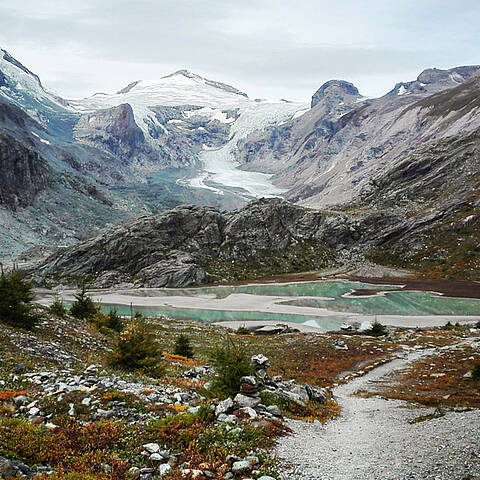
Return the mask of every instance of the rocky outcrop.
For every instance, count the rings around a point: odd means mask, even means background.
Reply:
[[[38,279],[53,279],[72,282],[82,278],[96,278],[95,285],[111,285],[127,282],[152,287],[197,285],[210,281],[231,280],[280,273],[318,269],[332,264],[335,259],[335,250],[356,242],[360,235],[355,222],[351,222],[343,216],[326,215],[320,212],[302,208],[277,199],[255,201],[243,209],[229,213],[221,213],[216,209],[208,207],[182,206],[158,215],[143,218],[131,224],[110,230],[97,237],[60,251],[48,259],[36,272]]]
[[[93,113],[83,115],[79,120],[75,128],[74,133],[76,140],[82,143],[102,149],[126,162],[133,162],[138,157],[148,152],[148,148],[146,148],[144,135],[135,122],[132,107],[128,104],[123,104],[118,106],[103,110],[99,110]]]
[[[338,103],[348,101],[352,96],[356,99],[361,97],[357,88],[352,83],[341,80],[330,80],[321,86],[312,97],[311,106],[313,108],[323,100],[328,99],[332,103]]]

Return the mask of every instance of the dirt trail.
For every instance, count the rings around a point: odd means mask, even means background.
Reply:
[[[283,465],[282,480],[364,480],[377,479],[381,480],[470,479],[480,479],[480,411],[457,413],[448,413],[445,417],[410,425],[408,421],[433,409],[413,408],[404,402],[379,398],[361,398],[350,395],[356,391],[368,388],[372,383],[388,381],[395,372],[403,369],[410,363],[432,353],[431,349],[411,352],[375,369],[368,374],[336,388],[334,393],[343,410],[342,416],[325,427],[292,420],[289,425],[294,431],[293,435],[281,439],[276,451]]]

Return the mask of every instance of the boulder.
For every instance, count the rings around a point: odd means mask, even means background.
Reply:
[[[240,408],[249,407],[254,409],[256,407],[261,403],[261,399],[257,396],[248,396],[244,394],[240,393],[239,392],[234,399],[235,404]]]
[[[229,397],[218,404],[215,409],[215,414],[217,417],[221,414],[226,414],[232,410],[233,410],[234,404],[233,400]]]
[[[234,475],[241,475],[250,472],[252,468],[252,465],[250,461],[246,460],[236,461],[232,466],[232,470],[231,470]]]

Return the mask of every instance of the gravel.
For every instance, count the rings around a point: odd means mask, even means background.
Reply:
[[[287,480],[365,480],[370,479],[393,480],[456,480],[480,480],[480,411],[449,412],[443,417],[410,425],[408,421],[426,413],[432,413],[432,409],[414,407],[402,401],[383,399],[379,397],[363,398],[349,396],[354,392],[368,388],[369,384],[389,378],[394,371],[403,369],[407,364],[431,353],[431,351],[416,351],[390,362],[347,384],[336,388],[334,393],[343,409],[341,417],[325,426],[294,421],[288,422],[295,434],[281,439],[275,452],[281,460],[281,478]]]

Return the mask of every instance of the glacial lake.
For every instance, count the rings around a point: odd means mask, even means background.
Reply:
[[[480,300],[448,297],[434,293],[419,291],[399,291],[399,286],[370,284],[346,281],[313,281],[309,282],[274,284],[256,284],[236,286],[216,286],[200,288],[168,289],[151,289],[95,291],[91,292],[92,298],[101,305],[102,311],[107,312],[114,307],[121,315],[130,315],[132,311],[153,317],[166,317],[210,323],[215,322],[241,322],[260,321],[280,323],[289,322],[324,329],[337,329],[343,322],[372,321],[377,315],[382,320],[391,317],[419,318],[418,326],[422,324],[421,317],[425,318],[425,326],[428,319],[434,318],[437,325],[445,324],[452,317],[471,317],[463,320],[472,320],[477,316],[480,321]],[[365,289],[377,292],[370,295],[355,296],[350,294],[357,289]],[[70,302],[71,296],[65,296],[66,303]]]

